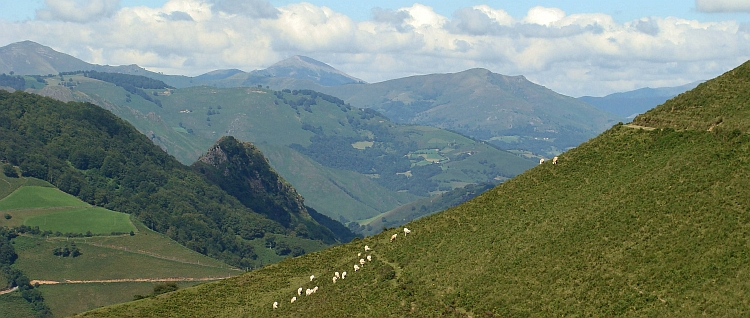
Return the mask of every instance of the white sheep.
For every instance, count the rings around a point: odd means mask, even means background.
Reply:
[[[396,233],[397,234],[393,234],[390,239],[390,242],[393,242],[396,238],[398,234]]]
[[[367,245],[365,245],[364,250],[366,252],[371,250],[371,248]]]
[[[338,271],[334,273],[335,277],[340,278],[340,274]]]
[[[345,279],[345,278],[347,274],[347,272],[345,271],[340,275],[342,275],[341,278],[342,280]]]
[[[542,157],[539,162],[539,164],[543,164],[545,161],[544,157],[543,159]]]
[[[361,268],[359,266],[355,264],[353,267],[354,267],[354,270],[355,272],[359,270]]]
[[[316,286],[312,289],[312,293],[316,293],[318,290],[318,286]]]
[[[552,164],[555,165],[557,164],[558,158],[556,155],[553,159]]]
[[[371,255],[367,255],[366,259],[367,257],[367,261],[372,261],[372,259]]]
[[[278,302],[274,302],[273,305],[273,309],[277,309],[278,307]]]
[[[335,284],[337,280],[337,277],[335,276],[333,277],[332,278],[332,282]]]
[[[299,287],[297,291],[299,297],[300,295],[301,297],[301,295],[303,288],[301,287]]]
[[[404,232],[404,236],[405,236],[410,233],[411,233],[411,229],[410,231],[409,229],[405,227],[403,230]]]
[[[359,261],[360,265],[364,265],[365,264],[365,260],[364,259],[360,259]]]
[[[292,296],[290,303],[294,303],[297,299],[297,298],[295,295],[293,298]]]
[[[357,257],[360,257],[361,256],[361,252],[357,254]]]
[[[311,275],[310,277],[310,281],[314,281],[313,280],[315,277],[315,275]]]
[[[312,289],[308,289],[310,288],[306,289],[305,294],[306,292],[306,296],[308,296],[312,294],[313,293]]]

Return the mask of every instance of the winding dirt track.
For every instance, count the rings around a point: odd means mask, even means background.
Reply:
[[[0,295],[1,295],[13,292],[17,290],[18,289],[17,285],[16,287],[10,288],[12,289],[0,290]]]
[[[163,278],[149,279],[145,278],[131,279],[120,279],[98,280],[68,280],[60,281],[38,280],[33,280],[29,283],[33,285],[37,283],[40,285],[69,284],[76,284],[99,283],[111,283],[134,282],[174,282],[197,281],[211,281],[227,279],[233,276],[228,276],[226,277],[215,277],[193,278],[185,278],[181,277],[173,278]]]

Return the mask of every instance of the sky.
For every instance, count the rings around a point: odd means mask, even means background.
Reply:
[[[346,73],[372,83],[413,75],[459,72],[471,68],[484,68],[503,75],[520,75],[557,92],[571,96],[598,96],[646,87],[671,87],[716,77],[750,59],[750,0],[624,0],[446,1],[361,0],[357,1],[311,0],[305,2],[283,0],[0,0],[0,47],[28,39],[90,63],[114,65],[135,64],[156,72],[194,76],[213,70],[235,68],[247,71],[264,68],[293,55],[304,55],[328,64]]]

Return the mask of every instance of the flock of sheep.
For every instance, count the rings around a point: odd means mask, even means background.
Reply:
[[[353,265],[354,272],[356,272],[363,268],[366,263],[372,261],[372,255],[367,255],[363,258],[360,258],[358,262]],[[340,278],[342,280],[346,278],[348,272],[344,271],[340,274],[337,270],[332,278],[332,282],[335,284]],[[312,289],[308,288],[305,291],[305,295],[309,296],[317,292],[320,287],[316,286]],[[290,301],[290,303],[294,303],[297,299],[297,297],[302,295],[303,288],[299,287],[297,290],[297,296],[293,296]],[[404,237],[412,231],[405,227],[403,227]],[[398,237],[398,233],[391,235],[390,242],[392,242]],[[272,309],[278,309],[279,304],[276,300],[272,305]],[[364,251],[368,252],[372,250],[368,245],[364,245]],[[315,275],[310,275],[310,283],[316,278]],[[357,257],[362,257],[362,252],[357,253]]]
[[[558,161],[558,157],[556,156],[555,156],[552,161],[552,164],[555,165],[556,165]],[[543,164],[545,161],[544,157],[543,159],[542,157],[539,162],[539,164]]]

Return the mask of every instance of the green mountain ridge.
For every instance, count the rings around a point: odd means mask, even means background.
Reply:
[[[572,148],[594,136],[620,120],[620,117],[599,110],[573,98],[558,94],[542,86],[529,82],[524,76],[507,76],[493,73],[485,69],[473,69],[456,73],[415,76],[365,85],[348,85],[320,88],[322,92],[336,96],[357,107],[373,108],[396,122],[425,125],[448,129],[482,140],[489,141],[503,149],[529,151],[539,157],[551,157],[566,149]]]
[[[268,236],[278,236],[289,240],[290,245],[310,245],[307,241],[330,240],[330,232],[320,231],[298,232],[253,211],[190,168],[183,165],[154,145],[133,127],[109,112],[91,104],[69,102],[64,103],[47,98],[22,92],[8,93],[0,90],[0,131],[4,137],[0,144],[0,160],[19,166],[23,175],[45,180],[88,203],[131,214],[152,229],[162,233],[196,251],[222,260],[235,266],[255,267],[267,262],[254,251],[254,240]],[[274,175],[272,171],[261,171],[262,167],[258,167],[257,173]],[[310,219],[310,225],[319,225]],[[284,193],[273,194],[281,198]],[[273,256],[277,261],[284,257]]]
[[[558,164],[544,163],[459,206],[406,224],[412,232],[406,236],[400,228],[269,266],[232,279],[175,292],[162,298],[128,303],[85,313],[84,317],[146,317],[196,315],[247,317],[326,317],[547,316],[747,316],[750,310],[747,304],[750,276],[749,238],[750,118],[747,95],[750,90],[750,61],[636,118],[633,125],[616,125],[600,135],[559,156]],[[290,301],[299,287],[308,288],[319,287],[316,293]],[[361,252],[373,256],[360,270],[353,270]],[[349,271],[347,278],[332,282],[333,271]],[[319,277],[310,283],[309,275]]]
[[[312,91],[275,91],[254,87],[223,89],[203,86],[180,89],[145,89],[161,106],[128,92],[121,87],[78,74],[45,79],[50,84],[36,92],[54,91],[53,96],[93,102],[129,121],[151,140],[184,163],[192,163],[222,135],[231,135],[241,140],[250,141],[268,155],[272,166],[304,196],[308,205],[325,215],[345,223],[369,218],[436,191],[445,191],[468,184],[508,178],[532,166],[533,162],[454,133],[429,127],[394,124],[377,113],[348,106],[337,98]],[[384,160],[399,161],[398,165],[390,164]],[[70,88],[59,83],[75,83]],[[434,156],[425,153],[436,149]]]

